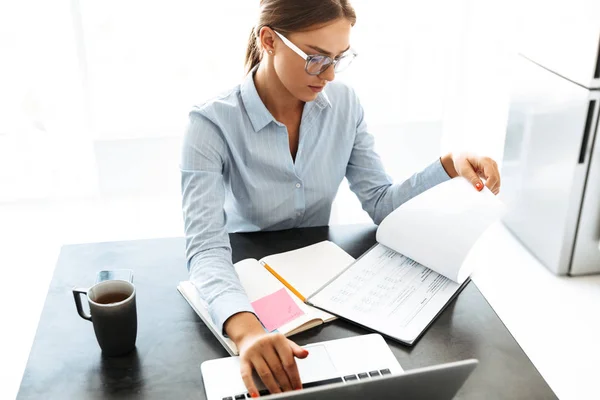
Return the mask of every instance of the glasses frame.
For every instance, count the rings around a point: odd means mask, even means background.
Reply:
[[[333,58],[327,55],[323,54],[318,54],[308,55],[283,35],[278,32],[274,30],[273,31],[284,43],[284,44],[301,57],[306,61],[305,66],[305,72],[310,75],[317,76],[325,72],[329,67],[333,66],[335,70],[335,67],[340,60],[348,55],[344,55],[339,58]],[[311,73],[308,71],[308,67],[311,60],[317,56],[322,57],[328,58],[330,62],[328,66],[320,71],[316,73]],[[352,54],[353,59],[351,61],[358,55],[357,52],[352,49],[350,49],[344,54]],[[341,71],[335,71],[340,73]]]

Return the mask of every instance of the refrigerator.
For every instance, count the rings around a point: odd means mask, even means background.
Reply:
[[[511,83],[510,104],[501,174],[502,180],[501,197],[507,205],[508,211],[503,220],[504,224],[525,247],[554,274],[571,276],[600,273],[600,17],[600,0],[572,2],[537,2],[537,6],[531,6],[528,15],[526,4],[523,19],[525,28],[518,39],[518,53],[511,64]]]

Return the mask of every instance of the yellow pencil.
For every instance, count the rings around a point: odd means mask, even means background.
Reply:
[[[306,301],[305,297],[301,294],[291,285],[275,271],[267,264],[264,262],[262,262],[262,265],[275,277],[287,288],[299,298],[303,303]]]

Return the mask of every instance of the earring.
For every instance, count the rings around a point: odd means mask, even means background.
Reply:
[[[273,51],[272,50],[268,50],[268,53],[272,55],[273,53]]]

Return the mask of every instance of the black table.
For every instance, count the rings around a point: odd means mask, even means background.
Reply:
[[[200,370],[201,361],[227,356],[226,352],[176,290],[177,282],[187,279],[183,238],[158,239],[63,246],[52,280],[17,398],[70,399],[124,398],[180,399],[205,398]],[[462,399],[552,399],[556,397],[472,281],[412,348],[392,341],[387,341],[403,368],[408,369],[470,358],[479,358],[480,363],[456,397]],[[71,291],[73,286],[92,286],[96,271],[107,268],[133,268],[135,276],[139,323],[137,349],[130,355],[120,358],[103,357],[97,344],[91,323],[80,318],[76,312]],[[234,262],[250,257],[258,258],[271,254],[294,249],[328,239],[338,244],[354,257],[358,257],[375,243],[375,227],[370,225],[342,226],[310,228],[276,232],[244,234],[230,234]],[[294,340],[302,344],[363,334],[365,330],[340,320],[294,336]]]

